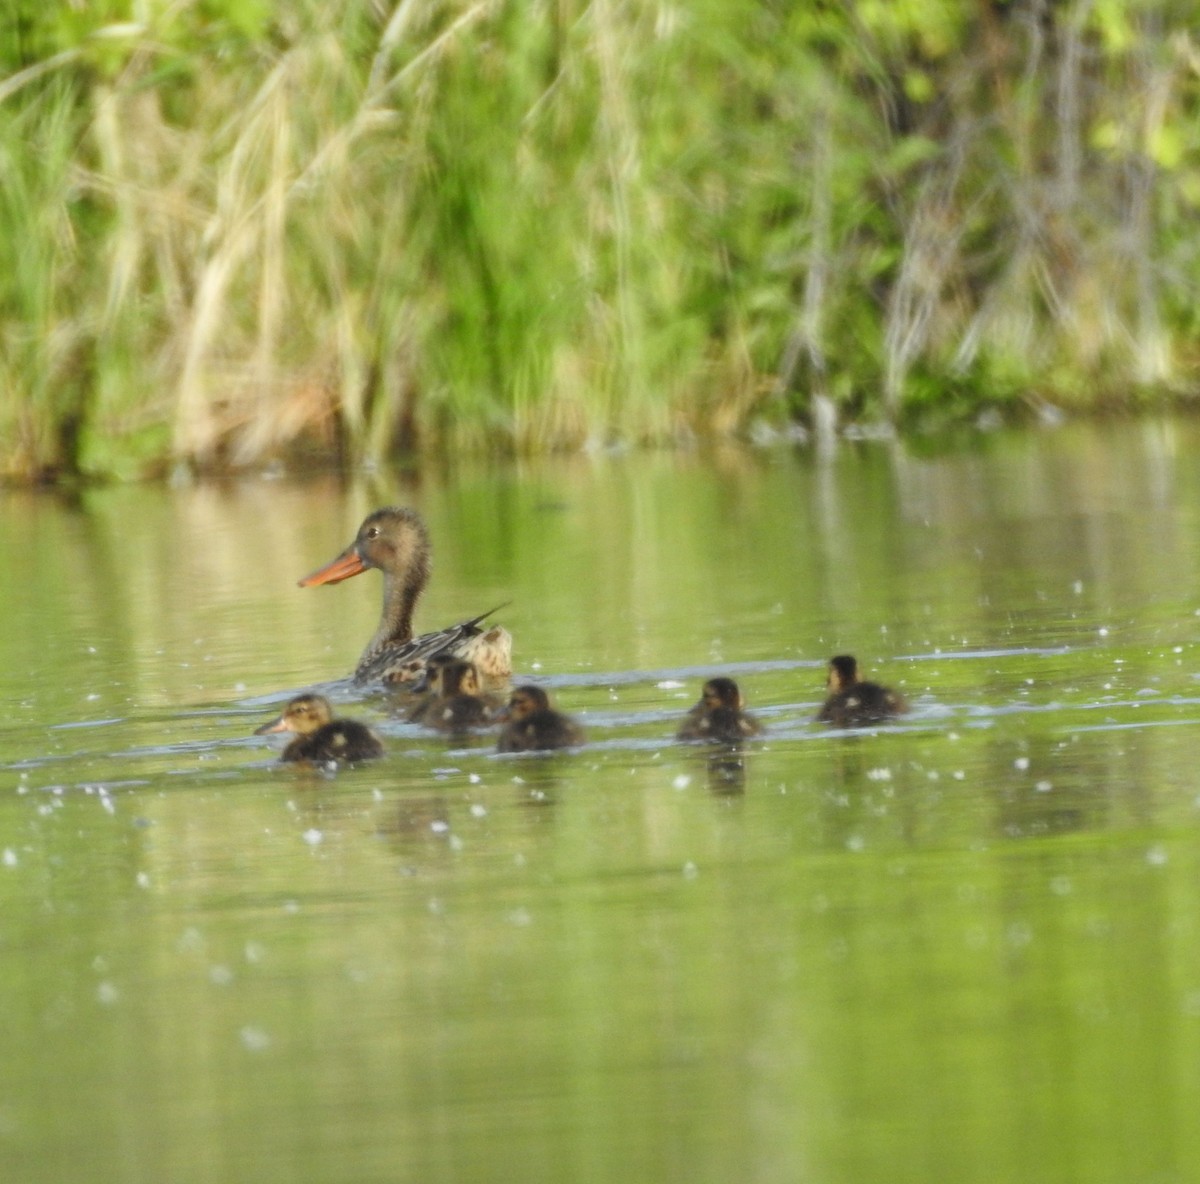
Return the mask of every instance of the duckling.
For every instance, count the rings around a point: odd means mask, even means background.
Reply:
[[[408,706],[399,713],[412,722],[422,722],[425,715],[439,699],[440,671],[441,667],[458,659],[447,653],[439,653],[431,656],[428,660],[409,664],[421,667],[405,685],[412,693],[412,697],[407,700]]]
[[[485,631],[479,624],[496,609],[444,629],[414,637],[412,623],[415,606],[428,581],[431,562],[431,546],[427,529],[418,512],[406,507],[387,507],[375,511],[362,522],[353,543],[331,562],[299,581],[301,587],[338,583],[375,567],[383,573],[383,606],[378,628],[359,659],[354,676],[356,683],[382,682],[386,684],[409,682],[431,656],[444,652],[473,661],[484,677],[505,682],[511,675],[512,638],[508,631],[497,625]]]
[[[472,663],[458,658],[444,658],[431,668],[433,683],[429,696],[410,713],[410,718],[431,727],[453,733],[460,733],[475,728],[484,728],[493,724],[493,705],[481,692],[478,672]]]
[[[676,737],[681,740],[710,740],[722,742],[734,742],[761,733],[761,726],[755,718],[744,711],[744,699],[736,681],[726,677],[717,677],[705,682],[700,700],[689,712],[679,729]]]
[[[883,722],[908,710],[905,700],[894,690],[860,679],[856,658],[849,655],[838,655],[829,660],[827,686],[829,693],[816,719],[841,727],[857,727]]]
[[[277,719],[256,729],[255,735],[289,731],[297,734],[286,746],[280,756],[281,761],[352,762],[381,757],[384,751],[381,741],[366,725],[351,719],[335,719],[329,701],[321,695],[303,694],[291,700]]]
[[[498,739],[497,750],[502,753],[544,750],[578,746],[584,742],[584,734],[575,721],[553,709],[544,690],[536,685],[525,685],[515,688],[507,706],[497,718],[507,722]]]

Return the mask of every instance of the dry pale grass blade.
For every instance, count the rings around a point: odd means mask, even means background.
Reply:
[[[269,406],[278,337],[286,312],[285,246],[287,211],[292,179],[289,112],[299,53],[285,56],[266,76],[247,108],[247,115],[218,171],[214,206],[202,236],[206,255],[197,275],[194,297],[183,334],[173,442],[178,455],[208,461],[233,428],[258,414],[268,419],[275,409]],[[214,381],[228,382],[222,371],[224,339],[242,313],[235,289],[241,272],[254,264],[258,273],[254,344],[248,370],[258,379],[241,398],[231,398],[229,390],[212,391]]]
[[[959,249],[964,226],[957,214],[961,203],[960,188],[971,141],[977,124],[967,119],[959,127],[943,158],[932,166],[913,205],[913,212],[904,225],[903,250],[898,278],[892,287],[885,312],[884,341],[885,354],[883,386],[885,404],[891,416],[896,416],[902,404],[908,372],[928,344],[950,275],[962,266]]]
[[[82,55],[81,50],[72,48],[58,53],[40,62],[36,62],[14,73],[0,82],[0,103],[6,102],[23,89],[43,78],[55,74],[78,60]]]
[[[255,348],[251,367],[252,397],[248,412],[251,417],[260,420],[269,418],[274,410],[269,394],[277,383],[277,362],[287,310],[287,272],[286,265],[288,202],[293,137],[289,109],[291,98],[286,87],[272,88],[263,113],[264,131],[269,143],[262,208]],[[264,449],[252,447],[250,453],[251,459]]]
[[[440,55],[446,52],[471,26],[485,18],[499,7],[499,0],[481,0],[459,16],[427,46],[416,53],[405,65],[390,76],[384,77],[384,65],[388,57],[382,46],[374,61],[371,74],[372,87],[365,92],[353,116],[335,130],[298,174],[293,184],[298,190],[312,185],[338,161],[343,160],[355,141],[382,128],[389,128],[397,117],[391,105],[398,91],[413,84],[413,78],[421,69],[435,66]],[[391,30],[394,44],[404,27],[402,20],[397,30]]]

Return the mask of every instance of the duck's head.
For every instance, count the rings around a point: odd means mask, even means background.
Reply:
[[[706,682],[702,690],[701,705],[707,710],[724,707],[740,711],[745,703],[736,681],[726,677],[717,677]]]
[[[856,659],[849,655],[839,655],[830,659],[828,667],[827,687],[830,693],[836,694],[848,689],[859,681],[857,663]]]
[[[311,734],[330,722],[333,717],[332,709],[328,700],[322,696],[314,694],[305,694],[292,699],[278,718],[256,729],[254,734],[263,734],[288,731],[302,735]]]
[[[353,543],[331,562],[299,581],[301,587],[336,583],[362,573],[370,568],[377,568],[389,575],[403,575],[409,582],[423,584],[429,575],[430,551],[428,532],[419,514],[407,507],[386,507],[375,511],[363,521]]]
[[[523,685],[514,689],[507,706],[500,715],[501,720],[521,721],[537,712],[549,709],[549,700],[545,691],[540,687],[533,685]]]

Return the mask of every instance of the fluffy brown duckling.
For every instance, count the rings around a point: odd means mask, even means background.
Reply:
[[[433,655],[426,661],[410,664],[421,668],[406,683],[406,687],[413,695],[401,713],[412,722],[420,722],[433,703],[442,697],[446,687],[452,695],[465,683],[470,693],[476,693],[481,681],[473,664],[450,653],[445,651]],[[442,668],[465,661],[470,670],[459,669],[450,671],[444,678]],[[501,704],[500,700],[489,693],[486,697],[492,706],[498,708]]]
[[[676,737],[681,740],[709,740],[723,742],[734,742],[761,733],[761,726],[755,718],[744,711],[745,701],[735,680],[725,677],[717,677],[705,682],[700,699],[688,714],[679,729]]]
[[[577,746],[585,742],[582,730],[571,718],[553,709],[544,690],[536,685],[523,685],[514,689],[508,704],[498,718],[507,723],[498,739],[497,750],[504,753],[556,749]]]
[[[429,669],[431,684],[428,694],[409,712],[409,719],[453,734],[492,726],[495,704],[482,694],[478,672],[471,662],[451,657],[443,657],[436,661],[431,661]]]
[[[857,727],[883,722],[908,710],[906,702],[897,692],[878,684],[860,679],[856,658],[849,655],[839,655],[829,659],[827,685],[829,694],[816,719],[841,727]]]
[[[443,652],[434,655],[427,661],[419,661],[408,664],[411,672],[404,680],[404,686],[413,695],[399,712],[409,721],[420,722],[425,714],[439,697],[439,671],[442,666],[458,660],[448,653]]]
[[[366,725],[351,719],[335,719],[329,701],[321,695],[305,694],[291,700],[278,718],[255,729],[255,735],[288,731],[296,734],[280,755],[281,761],[342,762],[348,763],[381,757],[384,751],[381,741]]]
[[[361,524],[354,542],[331,562],[298,582],[304,587],[337,583],[375,567],[383,573],[383,599],[380,623],[358,662],[354,677],[357,683],[376,682],[393,683],[411,680],[429,658],[443,652],[472,661],[486,679],[506,680],[511,674],[511,635],[498,625],[484,631],[480,624],[493,610],[448,628],[414,637],[412,623],[415,606],[430,576],[431,546],[427,529],[418,512],[405,507],[385,507],[370,514]]]

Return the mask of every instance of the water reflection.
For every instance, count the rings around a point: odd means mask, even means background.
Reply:
[[[743,743],[731,743],[715,746],[705,757],[707,768],[709,789],[717,796],[744,794],[746,786],[746,757]]]

